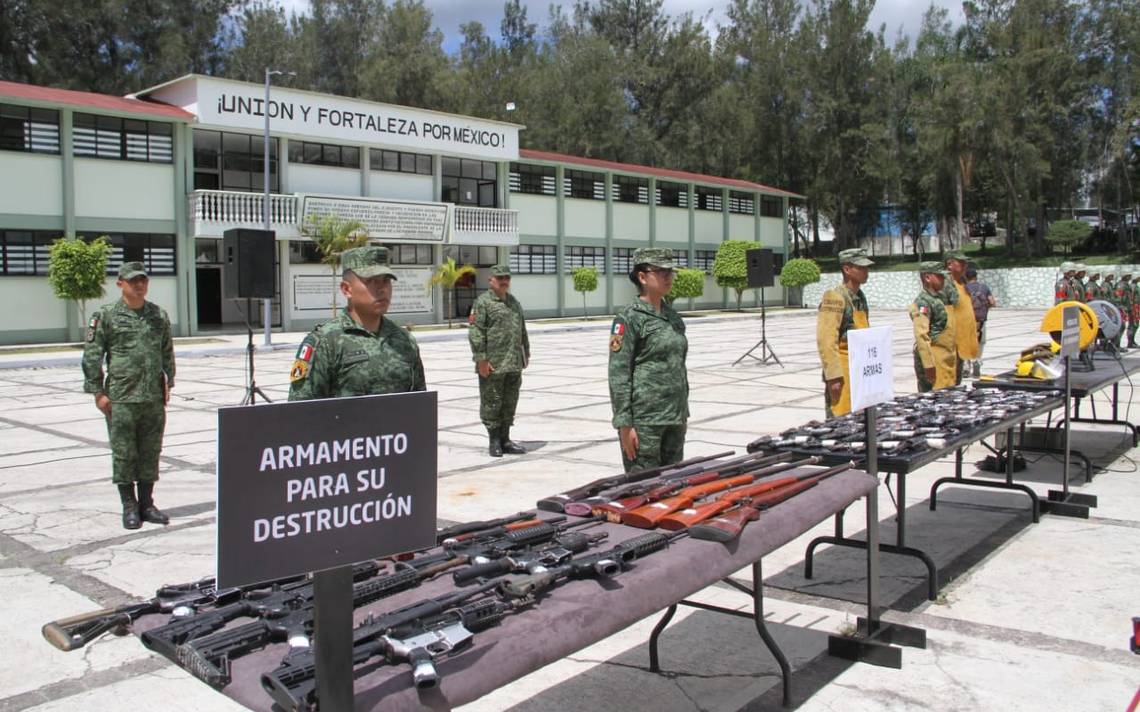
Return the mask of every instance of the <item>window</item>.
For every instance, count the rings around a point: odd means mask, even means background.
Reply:
[[[612,187],[611,196],[613,201],[633,203],[648,204],[648,179],[642,178],[614,175],[612,181]]]
[[[263,192],[264,159],[264,138],[259,136],[211,131],[195,130],[193,135],[194,149],[194,189],[252,191]],[[271,139],[269,168],[270,191],[279,192],[278,149],[278,139]]]
[[[565,197],[599,200],[605,200],[605,188],[604,175],[600,173],[574,170],[564,170],[563,187]]]
[[[0,150],[60,154],[59,111],[0,104]]]
[[[291,140],[289,144],[289,159],[290,163],[360,169],[360,148],[355,146],[346,146]]]
[[[783,208],[783,199],[771,196],[761,196],[761,217],[773,217],[780,218],[784,217]]]
[[[388,245],[390,263],[394,265],[434,265],[433,250],[431,245],[423,244],[403,244],[399,245]]]
[[[400,172],[427,175],[432,175],[432,156],[429,155],[378,149],[372,148],[369,153],[370,169],[376,171]]]
[[[584,267],[595,267],[599,274],[605,274],[605,247],[589,247],[567,246],[565,250],[565,270],[568,274],[573,268]]]
[[[315,243],[310,240],[293,240],[289,242],[289,264],[321,264],[321,254]]]
[[[689,254],[687,249],[673,249],[674,256],[675,268],[687,268],[689,265]]]
[[[75,156],[162,163],[173,163],[173,129],[172,124],[106,116],[76,113],[74,117],[73,143]]]
[[[117,276],[121,265],[125,262],[134,261],[142,262],[150,277],[175,275],[175,236],[167,234],[87,232],[79,232],[77,236],[88,241],[93,240],[102,235],[107,235],[113,248],[107,267],[107,276]]]
[[[717,189],[702,187],[696,187],[696,208],[700,210],[722,212],[723,210],[723,194],[721,190]]]
[[[730,191],[729,198],[729,212],[737,214],[751,215],[755,214],[755,200],[752,194],[734,191]]]
[[[632,260],[632,256],[633,248],[612,248],[612,265],[614,274],[627,274],[633,269]]]
[[[482,207],[497,207],[497,193],[496,189],[497,167],[495,163],[469,159],[441,158],[442,191],[441,201],[461,205],[470,205]]]
[[[32,275],[46,275],[48,270],[48,250],[51,243],[62,236],[60,231],[0,230],[0,258],[2,258],[2,270],[0,274],[9,276]]]
[[[696,269],[700,269],[709,274],[713,273],[712,272],[716,254],[716,250],[696,250],[692,267]]]
[[[662,206],[688,208],[688,189],[686,185],[682,184],[663,181],[658,181],[656,191],[656,204]]]
[[[556,247],[551,245],[519,245],[511,248],[510,253],[510,267],[513,274],[556,274]]]
[[[509,188],[511,192],[555,196],[556,192],[556,169],[551,166],[545,166],[510,163]]]

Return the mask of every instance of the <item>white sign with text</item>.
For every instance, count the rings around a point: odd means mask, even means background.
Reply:
[[[398,279],[393,286],[392,302],[387,314],[431,313],[434,309],[433,291],[426,286],[434,271],[428,267],[392,267]],[[339,293],[340,276],[326,272],[322,274],[293,274],[293,312],[304,312],[302,318],[311,318],[310,312],[324,312],[331,315],[334,290],[337,294],[337,305],[342,308],[345,304],[345,297]]]
[[[851,386],[851,408],[854,413],[872,405],[889,401],[894,398],[893,379],[892,334],[893,330],[891,326],[881,326],[847,331],[849,362],[849,377]]]

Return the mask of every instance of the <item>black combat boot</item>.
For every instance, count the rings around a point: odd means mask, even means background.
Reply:
[[[499,430],[496,428],[492,428],[488,427],[489,441],[489,455],[492,457],[502,457],[503,451],[499,435]]]
[[[500,429],[501,439],[500,437],[501,452],[506,454],[517,455],[525,454],[526,450],[518,444],[510,440],[510,426],[505,426]]]
[[[141,528],[141,522],[138,502],[136,497],[134,484],[118,485],[121,502],[123,506],[122,523],[124,528],[130,530],[135,530]]]
[[[139,511],[142,521],[165,525],[169,524],[169,517],[156,507],[153,500],[153,495],[154,483],[150,482],[148,483],[138,482],[139,504]]]

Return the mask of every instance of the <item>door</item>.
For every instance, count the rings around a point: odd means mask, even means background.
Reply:
[[[221,300],[221,270],[217,267],[197,267],[196,272],[197,312],[197,319],[199,327],[206,326],[218,326],[222,325]]]

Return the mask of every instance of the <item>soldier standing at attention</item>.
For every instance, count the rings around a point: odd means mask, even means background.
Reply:
[[[1122,317],[1121,332],[1115,341],[1118,347],[1124,346],[1126,333],[1131,329],[1133,334],[1135,329],[1132,325],[1132,314],[1134,303],[1134,296],[1131,281],[1131,272],[1129,267],[1115,268],[1120,270],[1113,296],[1111,300],[1119,309]]]
[[[672,250],[659,248],[638,248],[632,255],[633,268],[628,277],[638,287],[639,297],[618,311],[612,325],[609,344],[609,386],[614,426],[618,431],[624,468],[627,472],[657,467],[682,461],[688,415],[687,342],[683,320],[663,299],[673,285],[674,267]]]
[[[513,424],[521,383],[521,372],[529,363],[529,343],[523,310],[518,300],[510,294],[511,276],[508,265],[497,264],[492,267],[489,281],[490,289],[479,296],[475,301],[469,317],[469,342],[479,378],[480,398],[480,417],[489,434],[489,455],[500,458],[503,454],[525,454],[525,449],[510,440],[510,429]]]
[[[1129,322],[1128,333],[1128,340],[1127,344],[1128,348],[1136,348],[1137,344],[1135,340],[1137,329],[1140,324],[1140,275],[1136,275],[1128,286],[1131,291],[1132,299],[1131,318]]]
[[[959,249],[946,252],[945,261],[946,268],[951,278],[946,286],[946,291],[951,293],[947,302],[955,338],[957,353],[955,385],[961,384],[963,366],[966,362],[978,359],[980,351],[978,342],[977,325],[970,296],[966,286],[965,274],[968,264],[965,253]]]
[[[1099,281],[1101,275],[1099,270],[1095,266],[1089,274],[1089,278],[1085,285],[1083,301],[1086,303],[1103,298],[1102,291],[1102,286]]]
[[[944,290],[945,282],[949,275],[941,263],[931,261],[920,263],[919,270],[923,288],[909,309],[915,335],[914,366],[919,392],[955,387],[958,369],[955,335],[955,325],[950,315],[946,301],[949,290]]]
[[[850,412],[850,385],[848,381],[848,363],[847,332],[852,329],[869,328],[869,312],[866,298],[860,288],[868,280],[868,268],[874,264],[868,257],[864,248],[854,248],[841,251],[839,257],[843,279],[843,283],[824,293],[821,299],[817,321],[817,346],[823,370],[822,376],[825,386],[825,411],[828,418],[838,417]]]
[[[1074,299],[1076,297],[1071,292],[1072,287],[1071,282],[1071,278],[1074,271],[1073,267],[1073,263],[1066,261],[1061,264],[1060,268],[1060,274],[1055,282],[1055,305],[1062,302]]]
[[[94,394],[95,405],[106,417],[112,454],[113,483],[118,487],[123,508],[122,523],[125,529],[139,529],[143,521],[166,525],[170,518],[154,505],[153,490],[158,478],[158,467],[170,390],[174,386],[175,366],[170,323],[165,310],[145,299],[149,285],[148,276],[141,262],[125,262],[121,266],[116,284],[122,293],[120,301],[101,307],[89,320],[82,364],[85,379],[84,392]]]
[[[340,258],[343,270],[340,289],[346,300],[346,306],[339,316],[317,327],[307,335],[299,347],[291,371],[290,401],[370,395],[426,390],[424,371],[417,344],[409,332],[384,317],[390,306],[395,275],[388,263],[387,249],[379,246],[366,246],[345,251]]]
[[[1088,269],[1086,265],[1082,263],[1076,263],[1074,266],[1074,275],[1072,281],[1073,287],[1072,292],[1075,296],[1072,298],[1077,301],[1087,302],[1085,296],[1087,281],[1086,277]]]

